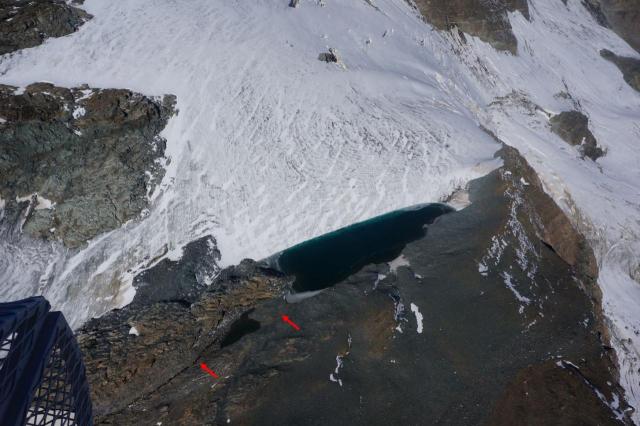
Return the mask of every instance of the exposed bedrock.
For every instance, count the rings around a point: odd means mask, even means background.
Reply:
[[[138,292],[132,304],[88,322],[79,332],[79,343],[85,355],[84,359],[91,383],[92,398],[96,415],[100,417],[126,410],[143,396],[160,392],[180,392],[171,385],[176,376],[193,369],[204,353],[220,349],[221,343],[236,321],[246,315],[261,301],[273,299],[282,293],[291,281],[278,272],[261,266],[250,260],[245,260],[238,265],[224,270],[208,287],[197,282],[195,274],[191,276],[183,272],[205,268],[217,260],[215,252],[208,254],[196,251],[185,254],[179,262],[172,265],[183,273],[167,273],[166,264],[153,267],[146,275],[156,277],[160,283],[167,278],[171,281],[182,277],[181,289],[170,295],[166,290],[161,298],[149,292]],[[181,409],[186,410],[180,421],[188,422],[206,419],[211,406],[207,392],[189,395]],[[187,414],[191,410],[195,411],[193,415]]]
[[[589,121],[587,116],[578,111],[565,111],[550,117],[551,130],[563,139],[567,143],[578,148],[583,157],[587,157],[594,161],[606,154],[598,145],[597,140],[589,129],[588,125]]]
[[[48,37],[61,37],[77,31],[79,27],[92,17],[84,11],[68,4],[62,0],[0,0],[0,55],[31,47],[41,45]]]
[[[623,75],[624,80],[634,89],[640,93],[640,59],[629,57],[620,56],[606,49],[600,51],[601,56],[616,65]]]
[[[544,190],[534,171],[515,149],[504,148],[500,153],[505,166],[470,184],[470,207],[442,215],[427,227],[425,236],[406,245],[395,262],[371,264],[316,295],[288,304],[282,297],[294,280],[250,260],[222,271],[209,287],[194,288],[195,296],[187,300],[147,299],[88,322],[79,333],[93,395],[98,424],[126,425],[151,424],[413,424],[575,424],[596,425],[628,423],[623,391],[618,384],[615,360],[602,319],[596,264],[592,251]],[[302,328],[298,332],[280,320],[285,313]],[[220,376],[217,380],[199,369],[201,361]],[[180,262],[199,260],[186,254]]]
[[[416,6],[427,21],[440,30],[449,30],[457,28],[482,40],[489,43],[496,49],[510,52],[513,54],[517,54],[517,40],[512,31],[507,12],[519,11],[529,20],[529,12],[527,0],[415,0]]]
[[[640,0],[583,0],[583,3],[600,25],[610,28],[615,32],[638,52],[640,52],[640,31],[637,30],[640,28]]]
[[[61,240],[67,247],[77,247],[99,234],[114,229],[129,220],[138,217],[148,205],[148,195],[165,172],[160,161],[164,158],[165,141],[159,134],[174,111],[175,97],[151,98],[124,89],[64,88],[47,83],[35,83],[24,89],[0,84],[0,194],[6,213],[0,220],[0,225],[16,230],[20,229],[34,237]]]

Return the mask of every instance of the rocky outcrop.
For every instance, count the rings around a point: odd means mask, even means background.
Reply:
[[[131,305],[146,305],[163,301],[179,301],[183,303],[192,303],[196,301],[202,291],[213,282],[214,277],[219,273],[220,269],[218,263],[221,257],[216,240],[211,236],[206,236],[189,243],[184,247],[179,260],[172,260],[164,258],[152,267],[145,270],[135,277],[133,283],[137,293]]]
[[[640,53],[640,31],[637,30],[640,26],[640,0],[582,0],[585,6],[600,25],[610,28],[614,31],[630,45]]]
[[[464,32],[478,37],[482,40],[489,43],[496,49],[513,53],[517,54],[517,40],[512,31],[507,12],[519,11],[529,20],[529,12],[527,0],[498,0],[494,1],[482,0],[416,0],[415,3],[424,18],[436,28],[445,31],[457,28]]]
[[[151,300],[116,311],[91,321],[79,333],[96,406],[97,423],[118,425],[157,424],[378,424],[385,423],[510,424],[550,422],[561,424],[619,424],[627,421],[622,390],[617,383],[614,356],[609,348],[601,315],[594,255],[554,202],[546,195],[533,170],[515,149],[505,148],[499,154],[505,165],[487,176],[472,182],[469,189],[472,204],[463,210],[444,214],[429,225],[423,237],[405,245],[396,261],[369,264],[342,281],[294,304],[280,297],[293,281],[250,260],[223,271],[209,287],[196,290],[197,296],[189,301]],[[296,330],[281,321],[281,314],[289,315],[302,329]],[[201,361],[220,376],[215,378],[199,370]]]
[[[31,47],[41,45],[48,37],[61,37],[77,31],[77,29],[92,17],[82,10],[72,6],[61,0],[21,0],[9,1],[5,0],[0,3],[0,55]]]
[[[154,99],[124,89],[64,88],[47,83],[35,83],[23,89],[0,84],[0,176],[0,197],[4,201],[7,212],[0,224],[20,229],[34,237],[61,240],[69,247],[77,247],[99,234],[117,228],[127,221],[139,216],[148,205],[148,195],[165,172],[159,161],[164,158],[165,141],[159,134],[173,113],[175,100],[174,96],[166,96],[162,99]]]
[[[318,60],[329,63],[338,63],[339,61],[339,57],[337,52],[335,48],[330,48],[328,52],[319,53]]]
[[[90,380],[95,413],[99,417],[125,409],[145,395],[165,389],[175,376],[191,369],[206,351],[219,350],[223,341],[233,330],[234,324],[248,314],[258,302],[274,298],[282,293],[289,282],[278,272],[262,267],[249,259],[239,265],[225,270],[208,286],[194,285],[190,291],[199,293],[196,299],[179,294],[151,299],[146,294],[137,293],[131,305],[89,322],[79,331],[79,343],[84,353],[84,360]],[[181,269],[188,264],[206,267],[207,262],[215,261],[215,257],[185,255],[178,264]],[[151,268],[151,276],[160,277],[166,265]],[[182,291],[187,289],[183,282]]]
[[[587,157],[594,161],[606,154],[599,146],[596,139],[589,129],[588,124],[588,117],[578,111],[565,111],[550,117],[551,130],[563,139],[564,141],[573,146],[577,146],[583,157]]]
[[[619,56],[612,52],[606,49],[604,49],[599,52],[602,57],[615,64],[622,73],[625,81],[634,89],[640,92],[640,59],[629,57]]]

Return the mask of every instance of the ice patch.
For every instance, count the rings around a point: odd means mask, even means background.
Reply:
[[[423,332],[423,316],[420,312],[418,306],[411,302],[410,307],[411,310],[414,314],[416,319],[417,327],[417,333],[420,334]]]
[[[288,292],[284,297],[287,303],[291,303],[293,304],[298,303],[306,299],[311,298],[318,295],[322,293],[325,289],[313,291],[294,293]]]
[[[388,263],[390,270],[390,272],[396,274],[399,267],[403,267],[404,266],[409,267],[410,263],[406,257],[402,254],[401,255],[394,259],[390,262]]]
[[[341,388],[343,385],[342,379],[339,376],[340,369],[343,367],[343,359],[350,354],[350,350],[352,345],[352,338],[350,334],[349,334],[347,339],[348,347],[346,352],[342,354],[336,355],[336,367],[331,375],[330,373],[329,380],[332,382],[337,382]]]
[[[510,274],[504,271],[499,275],[501,275],[507,288],[512,292],[518,301],[522,303],[527,304],[531,303],[531,299],[521,295],[515,287]],[[520,313],[522,313],[522,305],[521,309]]]
[[[128,334],[131,335],[139,336],[139,333],[136,327],[134,326],[132,326],[129,331]]]

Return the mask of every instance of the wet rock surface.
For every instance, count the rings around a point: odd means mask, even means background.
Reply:
[[[614,355],[610,349],[602,319],[595,258],[583,239],[544,191],[536,174],[515,150],[505,147],[500,154],[505,166],[470,184],[470,207],[443,215],[428,227],[425,237],[406,245],[397,261],[368,265],[341,282],[297,303],[288,304],[281,296],[293,281],[250,260],[224,271],[190,303],[162,300],[133,305],[91,321],[79,333],[91,384],[99,424],[307,424],[524,424],[617,424],[628,422],[622,390],[617,384]],[[283,312],[302,327],[298,332],[280,320]],[[202,361],[220,376],[218,380],[199,370]],[[128,334],[133,326],[139,335]]]
[[[583,0],[584,5],[594,17],[600,25],[610,28],[614,31],[638,52],[640,52],[640,31],[637,30],[640,28],[640,0]]]
[[[95,236],[118,227],[127,221],[139,217],[148,204],[148,195],[162,178],[165,141],[159,134],[174,111],[175,98],[171,96],[155,99],[123,89],[101,89],[82,87],[69,89],[46,83],[35,83],[23,89],[0,84],[0,174],[3,178],[0,184],[0,198],[4,200],[6,213],[0,224],[16,232],[21,230],[36,238],[61,240],[68,247],[78,247]]]
[[[604,58],[615,64],[622,73],[625,81],[634,89],[640,93],[640,59],[629,57],[620,56],[606,49],[600,50],[600,55]]]
[[[498,0],[494,1],[486,0],[416,0],[415,4],[426,20],[438,29],[443,30],[449,30],[457,28],[464,32],[478,37],[482,40],[489,43],[496,49],[510,52],[513,54],[517,54],[517,40],[513,34],[507,13],[519,11],[529,20],[529,12],[527,0]]]
[[[550,118],[551,130],[563,139],[564,141],[573,146],[577,146],[582,155],[589,158],[594,161],[606,154],[599,146],[596,139],[589,129],[588,124],[588,117],[578,111],[564,111]]]
[[[0,55],[13,52],[22,49],[41,45],[48,37],[61,37],[73,33],[88,20],[93,17],[82,10],[72,6],[61,0],[0,0]]]

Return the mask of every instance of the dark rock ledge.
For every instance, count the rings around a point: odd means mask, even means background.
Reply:
[[[41,45],[48,37],[61,37],[77,31],[79,27],[93,17],[81,9],[72,6],[61,0],[0,0],[0,55],[10,53],[22,49]]]
[[[5,203],[5,213],[0,221],[5,237],[21,230],[36,238],[60,240],[69,247],[77,247],[99,234],[117,228],[130,219],[138,217],[148,204],[148,194],[163,177],[165,171],[159,161],[164,158],[165,140],[158,135],[174,112],[175,96],[166,96],[162,99],[151,98],[125,89],[97,89],[86,86],[69,89],[46,83],[35,83],[23,90],[0,84],[0,197]]]
[[[123,425],[156,424],[343,424],[447,424],[466,425],[561,424],[601,425],[630,423],[601,309],[595,258],[587,243],[543,190],[537,175],[515,149],[504,148],[500,153],[505,166],[470,184],[471,206],[442,216],[427,228],[426,236],[405,246],[394,271],[388,263],[371,264],[317,295],[289,305],[281,296],[289,289],[293,280],[250,259],[222,271],[210,286],[192,286],[193,292],[185,291],[196,274],[183,273],[208,256],[186,253],[180,262],[193,265],[188,268],[160,266],[146,275],[147,289],[137,294],[133,304],[88,322],[78,333],[88,372],[98,424]],[[297,332],[279,320],[284,312],[302,327]],[[199,362],[204,362],[221,377],[217,380],[199,370]],[[153,281],[160,283],[160,297],[153,296]],[[183,270],[168,281],[166,271]]]

